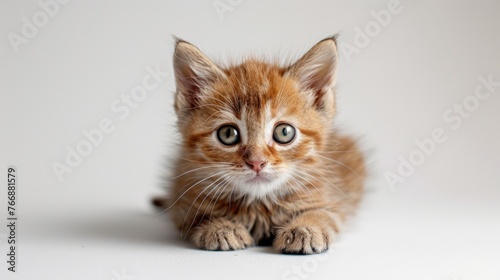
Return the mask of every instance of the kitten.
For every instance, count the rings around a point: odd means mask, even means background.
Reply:
[[[173,219],[181,234],[199,248],[209,250],[237,250],[270,240],[276,250],[283,253],[310,254],[325,252],[334,240],[346,216],[354,211],[362,195],[365,171],[363,158],[352,139],[339,135],[332,127],[332,120],[335,114],[335,85],[338,57],[336,37],[321,40],[295,63],[284,67],[250,58],[239,65],[223,68],[213,62],[192,44],[178,39],[174,55],[174,65],[177,89],[175,104],[182,144],[177,161],[169,199],[162,204],[171,212]]]

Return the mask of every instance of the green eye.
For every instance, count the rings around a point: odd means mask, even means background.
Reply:
[[[217,137],[220,142],[225,145],[234,145],[240,142],[240,138],[239,133],[236,127],[231,125],[224,125],[217,130]]]
[[[290,125],[285,123],[281,123],[276,126],[273,133],[273,140],[280,144],[287,144],[293,141],[295,137],[296,132],[294,127]]]

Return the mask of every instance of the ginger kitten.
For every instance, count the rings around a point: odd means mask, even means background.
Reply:
[[[175,105],[182,142],[168,199],[162,205],[169,210],[181,234],[199,248],[207,250],[238,250],[269,240],[277,251],[284,253],[311,254],[325,252],[334,240],[346,216],[354,211],[362,195],[365,171],[363,158],[352,139],[338,134],[332,125],[335,112],[335,85],[338,56],[336,41],[334,37],[322,40],[314,46],[294,64],[284,67],[262,61],[250,59],[238,65],[224,68],[214,63],[192,44],[178,39],[174,55],[174,65],[177,88]]]

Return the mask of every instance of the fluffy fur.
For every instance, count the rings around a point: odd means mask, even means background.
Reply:
[[[178,127],[182,137],[182,143],[171,184],[169,199],[155,201],[170,211],[176,225],[184,237],[192,241],[195,246],[208,250],[234,250],[269,241],[278,252],[308,254],[324,252],[334,241],[346,216],[354,211],[362,195],[365,171],[363,158],[352,139],[338,134],[332,125],[335,112],[335,94],[334,89],[338,57],[335,37],[323,40],[314,46],[294,64],[284,67],[262,61],[249,59],[238,65],[223,68],[215,64],[196,47],[184,41],[177,40],[174,61],[177,89],[175,107],[178,117]],[[297,131],[294,140],[286,145],[273,141],[273,131],[279,123],[291,124]],[[237,128],[241,141],[233,146],[223,145],[217,137],[217,130],[228,123]],[[262,170],[255,168],[255,162],[259,163]]]

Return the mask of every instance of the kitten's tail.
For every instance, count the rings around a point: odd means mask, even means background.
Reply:
[[[160,208],[165,209],[168,207],[169,203],[169,198],[166,196],[156,196],[152,198],[151,202],[153,205],[154,206]]]

